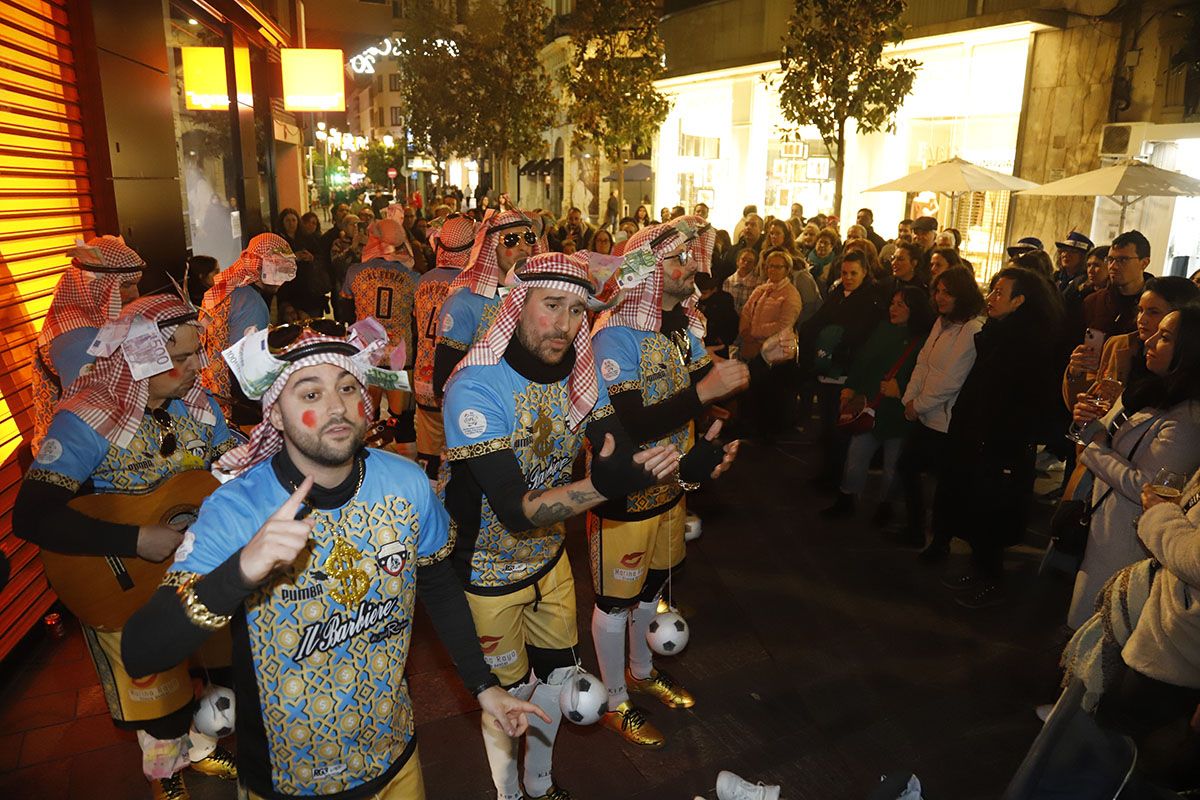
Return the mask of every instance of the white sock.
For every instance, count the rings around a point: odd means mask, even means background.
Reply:
[[[626,608],[614,613],[607,613],[597,607],[593,610],[592,632],[601,678],[608,690],[610,711],[629,699],[625,679],[625,639],[629,616],[629,612]]]
[[[649,678],[653,671],[653,655],[647,640],[647,634],[651,623],[658,612],[658,598],[648,602],[640,602],[632,611],[629,629],[629,668],[634,678],[641,679]]]
[[[529,725],[525,736],[526,742],[524,766],[524,786],[526,794],[537,797],[546,794],[552,785],[552,759],[554,743],[562,717],[559,700],[562,684],[574,670],[561,668],[553,671],[546,681],[537,683],[530,701],[541,708],[551,719],[549,725],[534,715],[529,716]]]
[[[496,789],[498,800],[522,800],[522,794],[518,783],[517,760],[517,740],[509,736],[495,726],[495,718],[485,712],[481,718],[481,722],[485,751]]]
[[[216,748],[217,744],[217,739],[206,734],[199,732],[193,725],[189,732],[190,745],[189,750],[189,760],[193,762],[197,762],[202,760],[212,754]]]

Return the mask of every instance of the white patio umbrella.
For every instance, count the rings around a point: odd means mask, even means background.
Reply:
[[[1119,229],[1123,230],[1127,207],[1149,196],[1200,196],[1200,180],[1180,173],[1162,169],[1136,160],[1125,160],[1113,166],[1104,167],[1019,192],[1023,195],[1040,196],[1107,196],[1121,207]]]
[[[959,195],[969,192],[996,191],[1012,191],[1036,188],[1038,184],[979,166],[957,157],[948,160],[915,172],[893,181],[864,190],[868,192],[899,191],[908,192],[931,191],[946,194],[955,200]]]

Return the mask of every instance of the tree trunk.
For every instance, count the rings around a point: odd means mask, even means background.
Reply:
[[[625,197],[625,186],[623,158],[623,150],[618,148],[617,166],[618,199],[617,212],[617,221],[619,221]],[[605,200],[605,214],[607,214],[607,197]]]
[[[843,196],[843,187],[845,156],[845,117],[838,121],[837,142],[837,156],[834,162],[835,172],[835,192],[833,213],[840,221],[842,218],[841,211]]]

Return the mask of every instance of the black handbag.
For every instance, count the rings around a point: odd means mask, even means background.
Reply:
[[[1054,551],[1067,555],[1082,558],[1086,547],[1092,515],[1112,492],[1113,488],[1109,487],[1096,502],[1090,505],[1083,500],[1067,499],[1060,501],[1051,518],[1049,529]],[[1133,458],[1145,437],[1153,426],[1155,420],[1151,420],[1134,445],[1127,458],[1132,462]]]

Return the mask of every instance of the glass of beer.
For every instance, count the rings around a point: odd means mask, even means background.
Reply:
[[[1182,494],[1183,489],[1187,482],[1187,476],[1183,473],[1175,472],[1167,468],[1161,468],[1151,484],[1151,490],[1160,497],[1170,502],[1178,502]]]
[[[1101,418],[1110,410],[1123,391],[1123,383],[1115,378],[1105,377],[1095,381],[1081,399],[1097,407]],[[1082,435],[1085,427],[1073,422],[1066,436],[1071,441],[1077,444],[1086,446],[1089,442],[1084,440]]]

